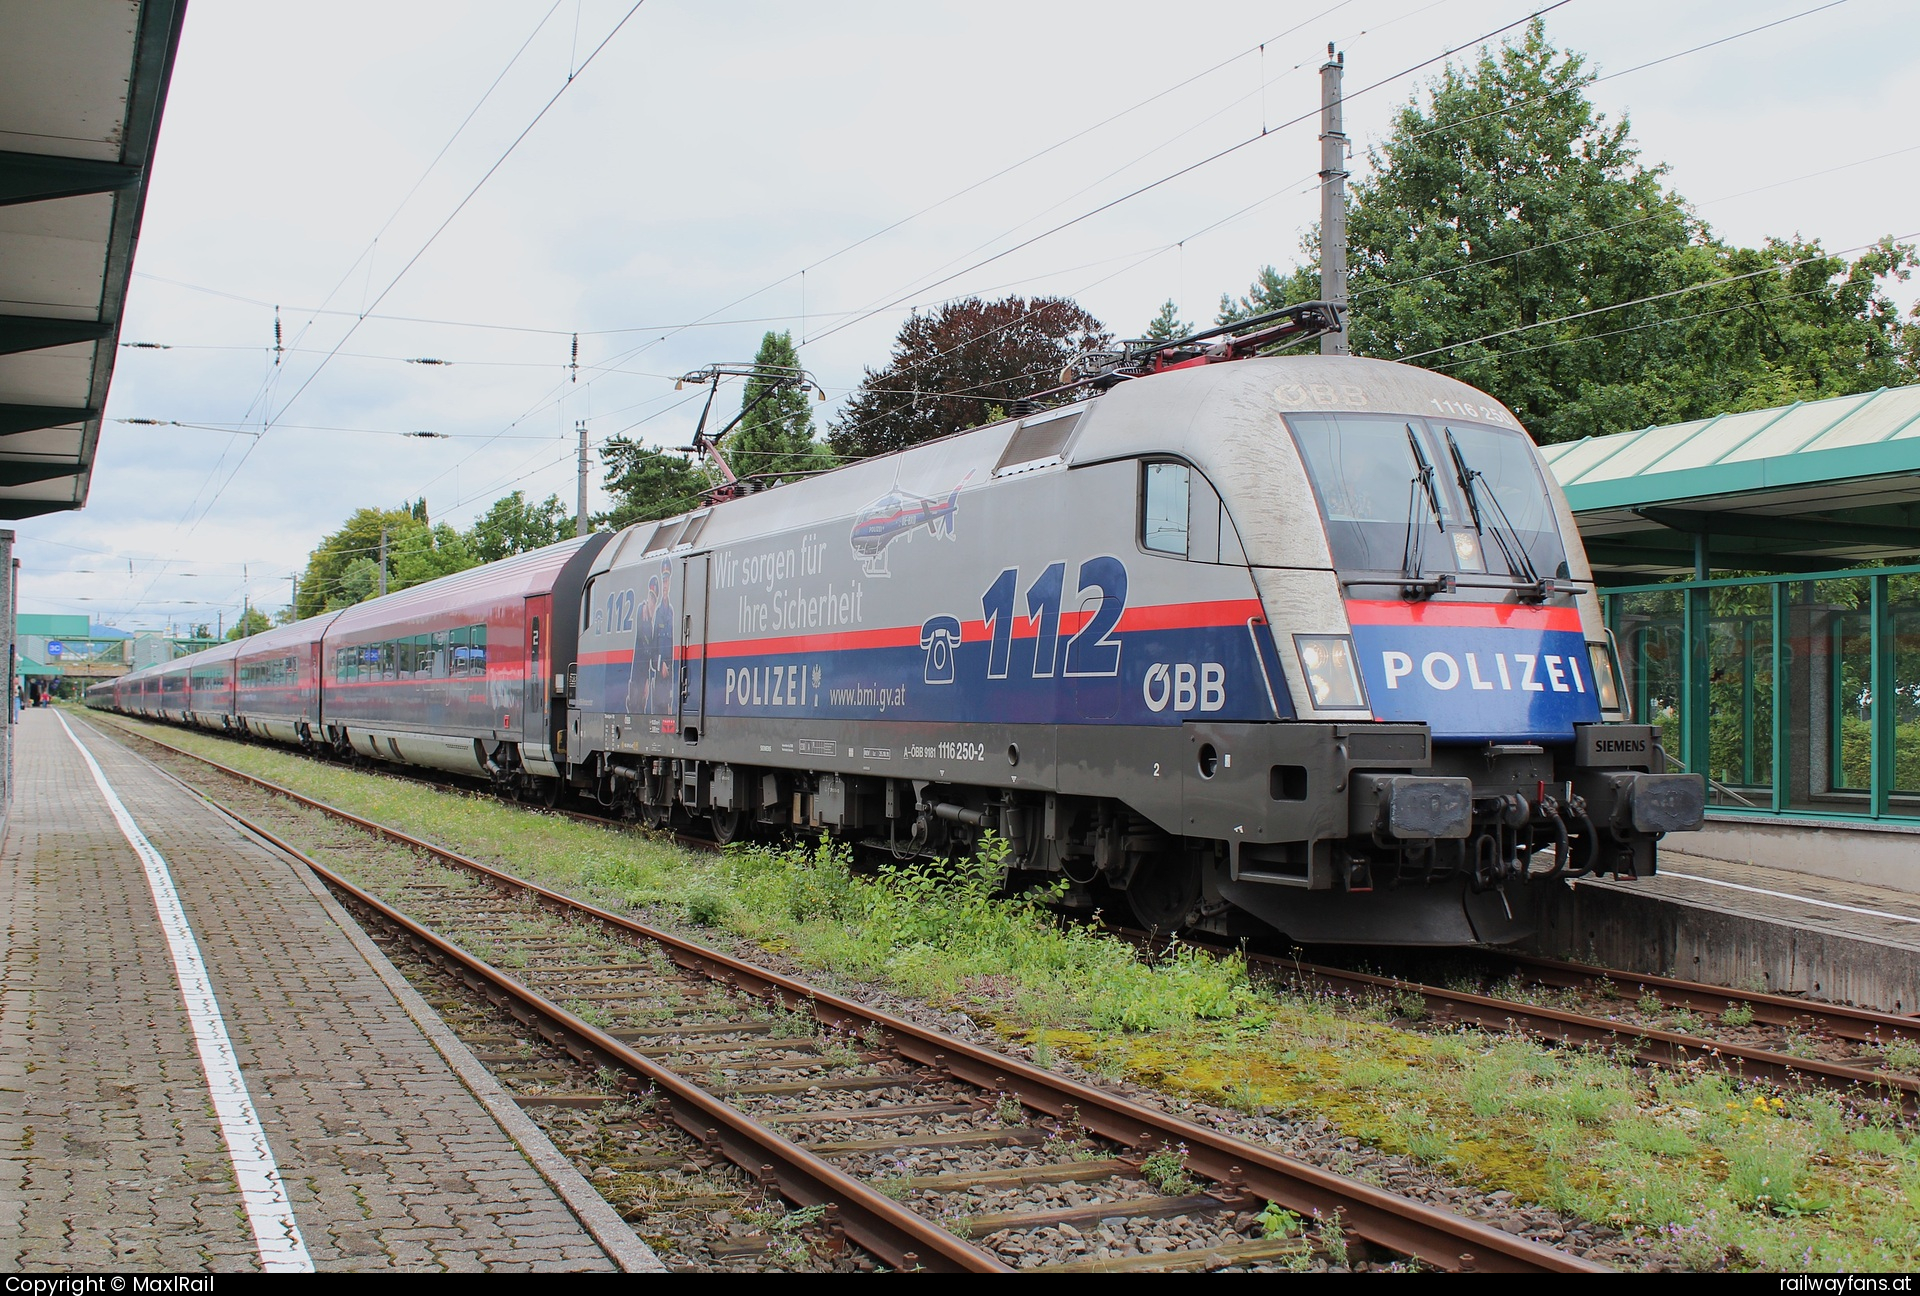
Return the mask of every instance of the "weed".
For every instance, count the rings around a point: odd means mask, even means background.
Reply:
[[[1054,1063],[1053,1051],[1048,1039],[1047,1032],[1043,1028],[1036,1031],[1032,1048],[1032,1060],[1035,1065],[1043,1069],[1051,1069]]]
[[[1349,1263],[1349,1253],[1341,1213],[1337,1210],[1329,1217],[1315,1216],[1319,1226],[1319,1239],[1331,1262],[1338,1267],[1347,1267]]]
[[[1183,1143],[1172,1148],[1163,1147],[1145,1157],[1141,1164],[1141,1176],[1165,1196],[1179,1196],[1192,1192],[1198,1186],[1186,1170],[1187,1148]]]
[[[868,1050],[877,1052],[885,1050],[888,1044],[888,1033],[877,1024],[872,1024],[862,1031],[859,1038]]]
[[[1643,990],[1638,999],[1636,1005],[1637,1009],[1642,1016],[1649,1017],[1659,1017],[1664,1009],[1664,1004],[1657,994],[1650,990]]]
[[[769,1198],[761,1209],[742,1211],[742,1219],[751,1229],[765,1232],[768,1237],[767,1254],[778,1263],[791,1267],[804,1263],[811,1257],[811,1250],[803,1234],[806,1229],[816,1223],[824,1216],[825,1206],[820,1204],[788,1211],[778,1200]]]
[[[998,1097],[992,1114],[1002,1127],[1017,1127],[1026,1125],[1025,1109],[1017,1097],[1010,1093],[1002,1092]]]
[[[1890,1042],[1883,1047],[1884,1064],[1891,1070],[1913,1074],[1920,1074],[1920,1046],[1910,1041],[1902,1039]]]
[[[1418,991],[1409,988],[1398,991],[1393,997],[1393,1006],[1396,1012],[1401,1018],[1411,1021],[1420,1021],[1427,1018],[1430,1010],[1426,997]]]
[[[1305,1223],[1301,1216],[1272,1202],[1268,1202],[1256,1220],[1264,1238],[1281,1238],[1293,1236],[1301,1232]]]
[[[1728,1007],[1720,1015],[1719,1019],[1722,1024],[1732,1027],[1744,1027],[1752,1025],[1756,1017],[1751,1004],[1729,1001]]]
[[[696,925],[711,927],[722,925],[728,916],[730,907],[727,897],[719,891],[700,891],[687,896],[683,903],[688,920]]]
[[[1779,1050],[1790,1055],[1805,1058],[1817,1058],[1820,1041],[1816,1035],[1798,1027],[1789,1027]]]
[[[853,1067],[860,1063],[862,1056],[841,1037],[829,1037],[828,1042],[819,1049],[820,1058],[830,1066],[843,1067]]]
[[[896,1201],[904,1201],[909,1193],[909,1177],[903,1174],[893,1174],[879,1177],[871,1181],[871,1186],[884,1196]]]

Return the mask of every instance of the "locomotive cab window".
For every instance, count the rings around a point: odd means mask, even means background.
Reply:
[[[1335,567],[1350,571],[1399,572],[1409,576],[1447,572],[1524,576],[1529,565],[1536,576],[1566,575],[1566,552],[1556,524],[1552,501],[1526,434],[1516,429],[1395,415],[1296,413],[1286,415],[1319,502]]]
[[[1164,462],[1143,463],[1141,544],[1150,551],[1181,557],[1189,556],[1189,506],[1191,490],[1191,471],[1186,465]]]

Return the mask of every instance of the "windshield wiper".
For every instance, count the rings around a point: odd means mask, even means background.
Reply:
[[[1532,588],[1536,596],[1543,598],[1553,590],[1554,582],[1541,580],[1517,532],[1505,514],[1496,494],[1490,488],[1487,492],[1484,512],[1478,489],[1485,476],[1468,464],[1451,428],[1446,428],[1445,435],[1460,485],[1475,529],[1483,534],[1490,534],[1514,577]]]
[[[1423,581],[1424,527],[1421,514],[1423,504],[1430,513],[1437,530],[1445,531],[1436,482],[1436,472],[1410,422],[1407,426],[1408,443],[1417,466],[1417,472],[1410,481],[1410,494],[1405,547],[1403,554],[1403,593],[1410,597],[1425,597],[1444,590],[1452,583],[1447,576]]]

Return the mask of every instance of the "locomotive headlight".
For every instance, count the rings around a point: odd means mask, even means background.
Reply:
[[[1296,649],[1310,687],[1315,709],[1358,710],[1367,708],[1367,699],[1358,668],[1352,638],[1342,635],[1295,635]]]
[[[1588,645],[1591,669],[1600,706],[1603,711],[1618,712],[1622,710],[1620,690],[1611,645],[1603,641],[1590,641]]]

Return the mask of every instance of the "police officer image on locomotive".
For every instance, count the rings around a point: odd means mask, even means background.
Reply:
[[[831,834],[878,855],[937,858],[974,850],[988,832],[1006,842],[1009,883],[1066,878],[1070,904],[1127,903],[1144,926],[1234,934],[1274,928],[1297,941],[1432,945],[1510,942],[1528,933],[1528,890],[1584,873],[1652,874],[1662,834],[1701,826],[1705,787],[1698,774],[1669,774],[1657,727],[1632,723],[1584,553],[1563,497],[1524,429],[1500,401],[1445,375],[1389,362],[1341,356],[1257,354],[1337,327],[1336,307],[1311,302],[1177,342],[1082,359],[1050,407],[761,491],[730,480],[700,509],[571,549],[548,586],[551,661],[528,663],[523,638],[486,667],[524,676],[541,727],[458,733],[496,782],[555,795],[564,788],[655,824],[687,820],[726,841],[752,833]],[[138,710],[139,679],[128,675],[90,702]],[[327,725],[330,679],[321,679],[316,722]],[[661,611],[637,629],[652,581]]]

